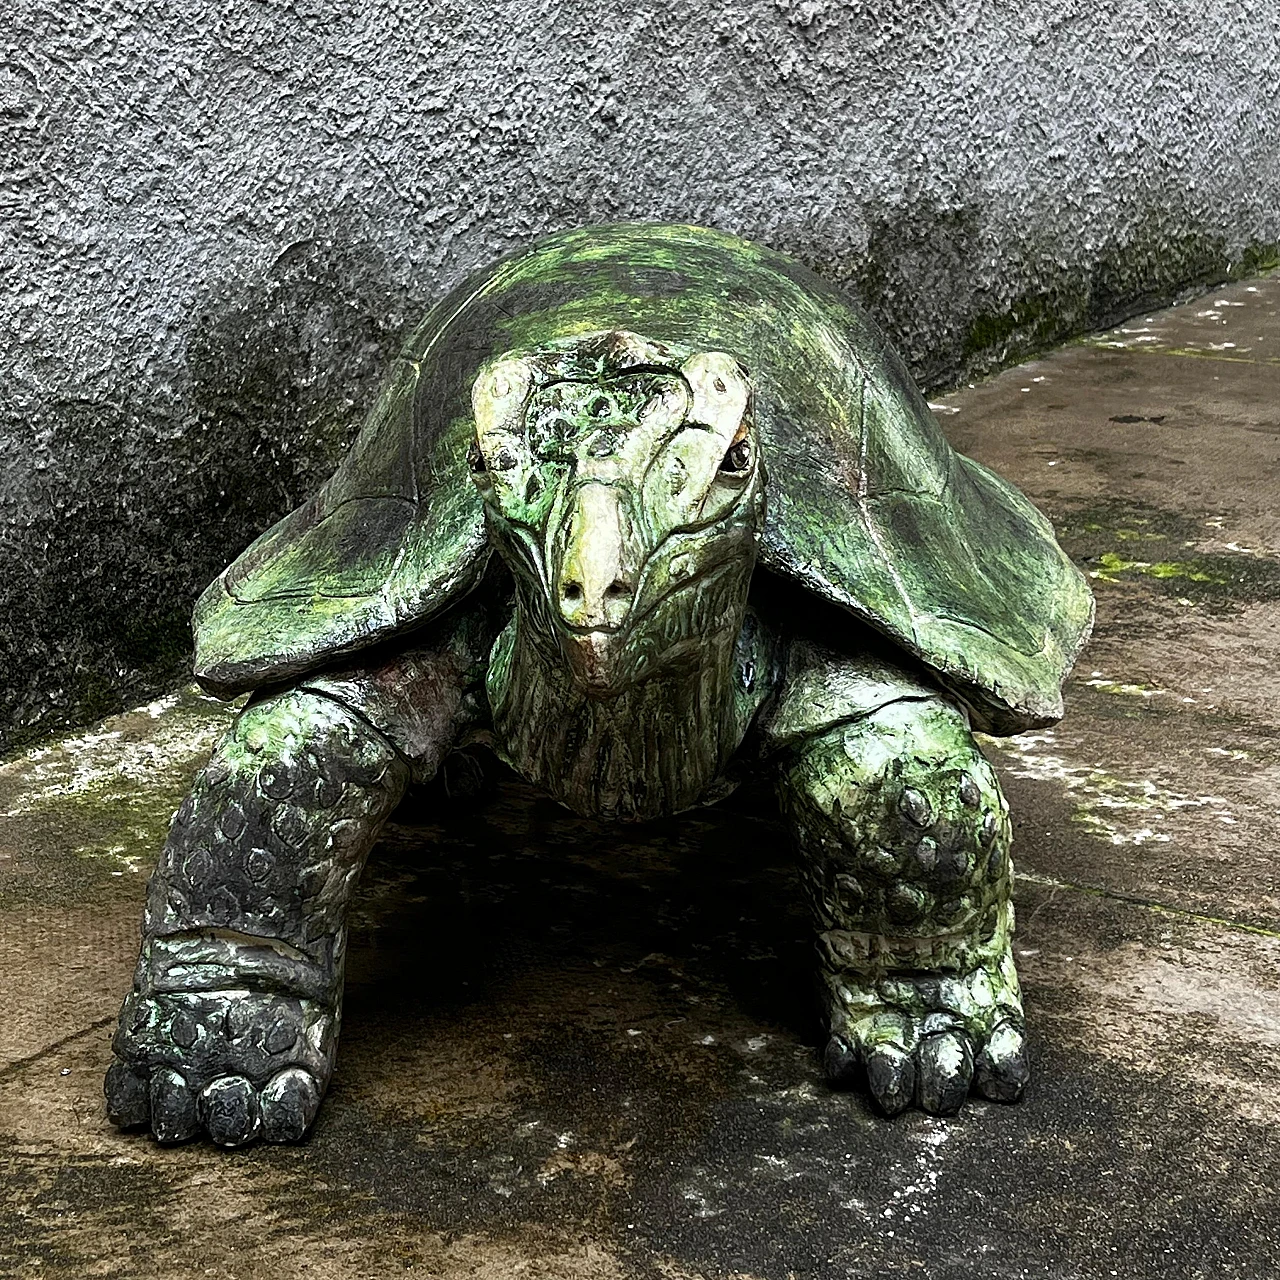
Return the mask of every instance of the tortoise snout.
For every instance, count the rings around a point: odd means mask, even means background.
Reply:
[[[588,592],[583,584],[573,579],[562,582],[559,605],[562,619],[574,629],[614,629],[620,625],[630,608],[635,592],[634,586],[627,578],[617,577],[601,592]]]
[[[562,544],[564,549],[556,591],[561,619],[574,630],[617,630],[625,620],[634,601],[639,574],[631,522],[615,485],[593,482],[580,487],[566,517]]]

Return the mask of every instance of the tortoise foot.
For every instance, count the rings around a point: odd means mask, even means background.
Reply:
[[[148,1128],[160,1143],[180,1143],[204,1134],[219,1146],[236,1147],[261,1139],[270,1142],[298,1142],[312,1125],[333,1069],[338,1011],[310,998],[241,991],[141,995],[135,992],[127,998],[114,1044],[116,1056],[105,1077],[108,1117],[120,1128]]]
[[[1006,954],[964,973],[891,972],[875,980],[853,980],[842,974],[835,985],[842,1007],[833,1014],[824,1063],[828,1079],[835,1087],[851,1087],[863,1079],[881,1110],[890,1117],[913,1105],[936,1116],[956,1114],[972,1090],[993,1101],[1017,1102],[1030,1077],[1020,996],[1011,957]]]

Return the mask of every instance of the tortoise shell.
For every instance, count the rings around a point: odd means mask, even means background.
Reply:
[[[711,229],[664,224],[618,224],[557,233],[474,274],[436,306],[404,345],[355,443],[333,477],[312,498],[260,537],[206,589],[195,608],[196,676],[210,690],[226,695],[294,678],[425,623],[457,603],[481,580],[490,553],[481,502],[468,473],[472,383],[482,363],[503,351],[533,349],[584,334],[623,328],[676,349],[730,351],[749,371],[768,490],[759,564],[844,608],[918,659],[970,708],[978,727],[1005,734],[1054,722],[1062,713],[1060,687],[1091,627],[1094,601],[1083,576],[1057,544],[1050,524],[1016,488],[951,448],[900,360],[865,312],[798,263],[755,244]]]

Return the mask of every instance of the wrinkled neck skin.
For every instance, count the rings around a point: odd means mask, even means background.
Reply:
[[[702,801],[735,753],[766,690],[757,675],[754,627],[744,628],[747,592],[754,556],[738,556],[668,597],[624,637],[637,653],[636,675],[615,692],[602,696],[588,689],[572,670],[532,584],[518,581],[514,616],[494,646],[487,681],[497,752],[515,769],[578,814],[607,820],[640,821],[679,812]]]

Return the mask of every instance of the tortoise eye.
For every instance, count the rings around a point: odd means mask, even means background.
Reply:
[[[744,439],[731,446],[724,456],[719,468],[720,472],[735,473],[742,473],[748,468],[750,461],[750,450],[748,442]]]

